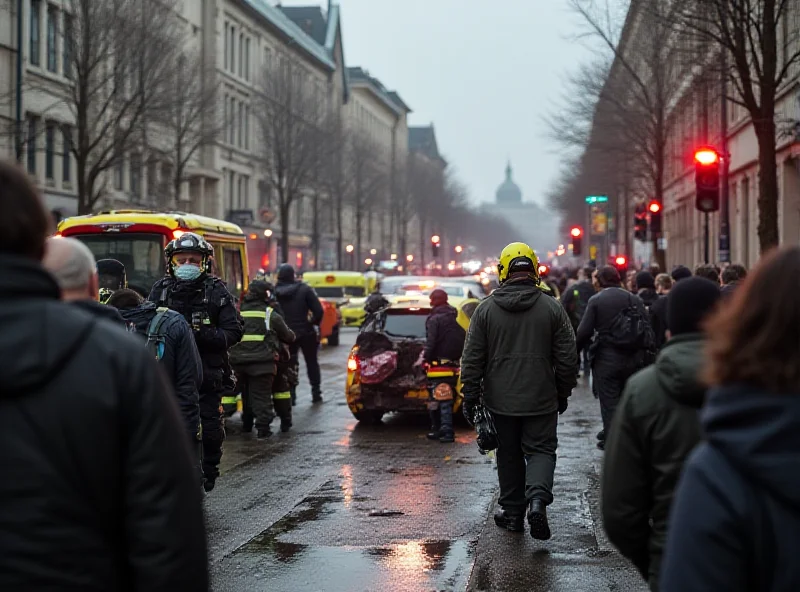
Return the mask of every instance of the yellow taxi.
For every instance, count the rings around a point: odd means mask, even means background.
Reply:
[[[360,330],[359,337],[348,358],[345,392],[347,404],[356,419],[363,422],[379,422],[387,412],[422,412],[427,410],[428,397],[428,378],[437,375],[435,367],[426,372],[420,361],[426,338],[426,321],[431,311],[428,296],[408,297],[391,304],[384,312],[369,319]],[[388,367],[386,377],[371,383],[362,380],[362,370],[381,356],[385,357]],[[465,299],[457,305],[459,324],[467,330],[472,314],[479,303],[478,299]],[[461,381],[457,384],[454,405],[455,412],[461,407]]]
[[[153,284],[165,275],[165,260],[163,251],[167,243],[187,232],[201,234],[214,247],[213,274],[223,280],[232,294],[238,298],[247,287],[249,275],[246,253],[246,238],[240,227],[226,221],[180,212],[156,212],[144,210],[116,210],[66,218],[59,223],[56,236],[74,237],[86,243],[97,260],[111,258],[120,261],[125,267],[130,287],[147,297]]]
[[[332,302],[339,307],[343,326],[361,326],[366,316],[364,309],[367,297],[375,285],[375,280],[359,272],[341,271],[329,271],[327,272],[306,272],[303,276],[303,281],[313,288],[320,299]]]

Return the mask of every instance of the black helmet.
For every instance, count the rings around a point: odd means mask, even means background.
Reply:
[[[213,247],[201,235],[194,233],[184,233],[167,244],[164,251],[167,262],[168,273],[173,274],[174,270],[174,266],[172,260],[173,256],[180,253],[196,253],[201,255],[203,260],[201,266],[202,271],[206,273],[210,271],[211,267],[211,260],[213,256]]]
[[[295,280],[295,269],[291,265],[287,263],[282,263],[278,268],[277,273],[277,277],[278,281],[286,283],[293,283]]]
[[[105,303],[115,291],[127,288],[127,279],[125,266],[119,261],[115,259],[103,259],[96,262],[99,284],[99,297],[101,302]]]

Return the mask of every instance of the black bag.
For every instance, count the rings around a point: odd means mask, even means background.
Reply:
[[[634,355],[638,367],[643,367],[654,362],[656,349],[655,335],[647,317],[643,315],[633,299],[629,295],[629,305],[618,313],[612,321],[610,326],[601,336],[602,342],[624,352],[628,352]]]

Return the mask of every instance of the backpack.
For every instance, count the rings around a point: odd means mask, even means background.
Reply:
[[[602,333],[603,342],[620,350],[636,354],[638,364],[643,367],[653,362],[655,355],[655,336],[648,318],[643,315],[629,294],[629,304],[616,315],[607,330]]]
[[[589,302],[582,299],[579,288],[571,287],[573,298],[571,303],[570,318],[572,324],[575,329],[579,326]]]
[[[163,330],[163,325],[167,315],[166,314],[169,309],[165,307],[161,307],[157,309],[157,314],[151,320],[148,326],[146,336],[146,346],[148,350],[154,357],[159,362],[164,356],[166,344],[166,335]]]

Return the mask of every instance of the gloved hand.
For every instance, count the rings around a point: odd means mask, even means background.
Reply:
[[[559,396],[558,399],[558,412],[560,416],[562,414],[567,410],[568,406],[568,398]]]
[[[479,401],[476,399],[464,399],[462,406],[462,412],[467,422],[470,426],[474,427],[474,417],[475,411],[479,404]]]

